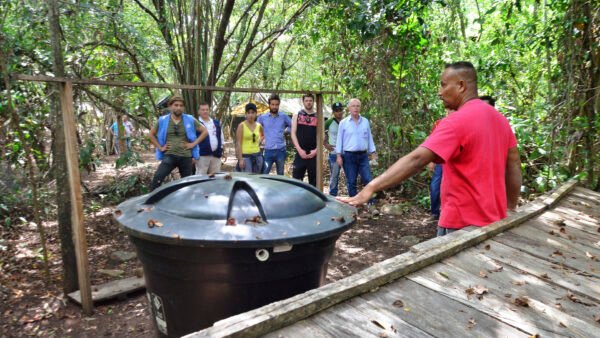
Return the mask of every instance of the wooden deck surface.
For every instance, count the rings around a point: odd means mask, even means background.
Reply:
[[[194,337],[248,336],[285,337],[525,337],[538,335],[542,337],[600,337],[600,194],[568,183],[555,192],[526,206],[513,216],[484,228],[472,228],[418,244],[409,252],[381,263],[358,274],[295,297],[217,322],[213,327],[190,335]]]

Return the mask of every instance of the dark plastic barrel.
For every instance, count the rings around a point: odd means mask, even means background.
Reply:
[[[192,176],[163,186],[150,194],[131,199],[118,206],[115,216],[135,245],[144,268],[148,299],[159,335],[177,337],[211,326],[214,322],[273,302],[291,297],[322,285],[327,271],[327,265],[339,236],[354,223],[355,209],[324,195],[313,187],[298,181],[280,176],[236,174],[219,174],[214,177]]]

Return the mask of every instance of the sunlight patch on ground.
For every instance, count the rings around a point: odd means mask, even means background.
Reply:
[[[341,242],[338,247],[340,251],[342,251],[349,254],[355,254],[359,252],[364,251],[364,248],[352,246],[345,243]]]

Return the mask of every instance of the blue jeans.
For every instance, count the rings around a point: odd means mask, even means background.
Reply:
[[[279,149],[272,149],[274,150],[265,149],[264,154],[264,169],[263,174],[269,174],[274,163],[276,165],[276,169],[277,175],[284,175],[284,166],[287,153],[285,147]]]
[[[357,180],[359,174],[363,185],[367,185],[371,181],[371,177],[368,154],[365,152],[344,152],[343,157],[343,167],[346,177],[349,197],[355,196],[357,193]]]
[[[337,196],[338,192],[338,186],[340,170],[341,169],[336,160],[337,159],[337,155],[333,153],[329,153],[329,165],[331,176],[330,178],[329,193],[332,196]]]
[[[440,196],[441,188],[442,172],[443,174],[442,165],[440,164],[436,164],[435,167],[430,185],[431,214],[435,217],[439,218],[440,214],[440,206],[441,200]]]
[[[262,153],[258,153],[250,154],[243,154],[243,159],[245,166],[243,170],[237,164],[236,170],[240,172],[253,173],[262,173],[263,162],[263,158]]]

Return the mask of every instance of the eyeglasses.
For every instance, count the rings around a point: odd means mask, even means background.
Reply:
[[[175,136],[179,136],[179,124],[174,124],[174,132]]]

